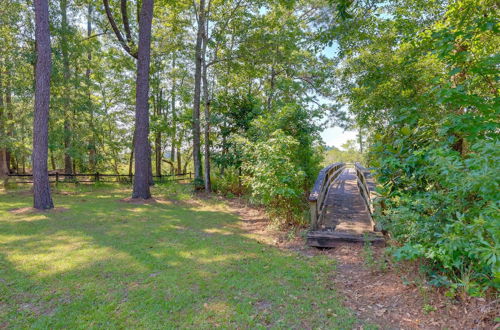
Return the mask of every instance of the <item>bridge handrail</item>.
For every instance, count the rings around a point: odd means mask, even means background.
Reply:
[[[324,206],[326,197],[328,195],[328,191],[331,184],[342,172],[345,166],[345,163],[334,163],[323,168],[319,173],[309,197],[310,210],[311,228],[312,230],[316,230],[319,226],[323,217],[324,213],[326,209]]]
[[[362,198],[366,205],[371,217],[372,224],[375,230],[375,225],[373,219],[373,211],[374,213],[373,201],[375,194],[375,185],[372,179],[371,170],[362,166],[359,162],[355,162],[355,167],[357,179],[357,184],[359,188]]]

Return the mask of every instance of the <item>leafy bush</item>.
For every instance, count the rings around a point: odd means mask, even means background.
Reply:
[[[371,166],[377,167],[381,195],[376,216],[378,222],[389,231],[398,246],[392,250],[398,259],[420,260],[434,285],[448,286],[451,294],[459,292],[475,295],[500,288],[500,218],[498,209],[500,198],[500,162],[498,74],[500,47],[498,16],[490,10],[497,5],[491,0],[461,0],[450,2],[435,2],[424,8],[406,6],[405,2],[396,5],[393,13],[397,19],[375,34],[372,40],[352,52],[353,56],[342,71],[343,97],[349,100],[350,110],[355,116],[359,127],[371,127],[369,160]]]
[[[243,194],[249,193],[242,184],[238,168],[230,167],[226,168],[223,175],[220,172],[215,175],[212,183],[212,187],[214,191],[221,193],[229,197],[245,195]]]
[[[245,156],[242,164],[244,184],[251,189],[253,200],[266,206],[273,217],[279,219],[288,224],[300,225],[303,224],[303,212],[304,192],[303,188],[304,182],[306,176],[303,170],[296,165],[293,160],[294,152],[299,143],[292,137],[287,135],[281,130],[277,130],[273,132],[268,140],[250,143],[248,140],[241,138],[240,141],[243,147]]]
[[[391,173],[399,173],[399,184],[406,178],[420,178],[413,181],[422,182],[426,186],[407,186],[406,190],[382,190],[383,204],[378,209],[377,219],[403,246],[394,250],[396,258],[414,260],[420,258],[429,261],[428,269],[435,285],[442,285],[452,283],[474,295],[481,295],[482,289],[490,287],[499,288],[500,280],[500,222],[498,206],[500,199],[499,179],[500,143],[481,141],[472,146],[470,155],[464,159],[456,152],[451,152],[444,148],[429,149],[425,152],[414,152],[413,156],[419,159],[417,167],[408,162],[394,162],[394,158],[386,158],[380,166]],[[385,176],[384,183],[389,178]]]

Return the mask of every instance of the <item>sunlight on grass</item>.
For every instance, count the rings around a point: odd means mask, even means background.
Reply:
[[[86,328],[90,327],[111,328],[212,328],[216,326],[235,328],[351,328],[356,322],[351,313],[341,306],[338,297],[326,280],[334,270],[331,260],[320,257],[306,258],[292,251],[283,251],[263,245],[244,232],[240,226],[238,217],[230,213],[220,200],[186,200],[181,203],[155,203],[144,205],[134,205],[118,201],[128,196],[129,192],[117,187],[102,187],[94,194],[90,187],[70,188],[71,194],[54,194],[55,206],[66,206],[66,211],[27,215],[12,215],[8,209],[31,206],[30,195],[9,192],[0,196],[0,318],[8,328]],[[192,196],[184,185],[154,187],[154,195],[169,200],[178,200],[178,194]],[[335,310],[336,318],[327,317],[326,308]]]
[[[212,228],[208,228],[210,229],[204,229],[204,232],[211,234],[229,235],[235,234],[234,233],[234,232],[224,229]]]
[[[111,258],[116,262],[130,265],[134,264],[134,260],[127,253],[118,251],[108,247],[101,247],[94,245],[91,237],[74,236],[58,232],[53,235],[47,236],[43,239],[35,240],[26,238],[22,239],[18,237],[16,241],[11,239],[10,243],[20,247],[11,249],[6,259],[17,271],[27,273],[36,278],[42,278],[76,269],[80,269],[90,264]],[[141,267],[137,263],[134,267]]]

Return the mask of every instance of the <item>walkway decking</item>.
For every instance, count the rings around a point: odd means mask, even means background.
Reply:
[[[308,245],[320,247],[330,247],[335,246],[335,241],[352,242],[361,242],[367,239],[374,242],[383,242],[383,236],[379,233],[373,232],[374,226],[370,214],[360,194],[354,169],[350,168],[346,168],[338,178],[333,182],[326,199],[326,212],[322,222],[317,230],[309,232],[307,237]]]

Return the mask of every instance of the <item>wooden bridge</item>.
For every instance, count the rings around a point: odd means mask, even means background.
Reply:
[[[373,207],[372,202],[374,195],[374,183],[369,170],[357,163],[350,167],[343,163],[336,163],[323,168],[319,174],[309,198],[311,218],[311,228],[307,236],[307,245],[318,247],[334,247],[337,242],[362,242],[366,240],[373,242],[384,242],[383,235],[375,231],[375,225],[372,218]]]

